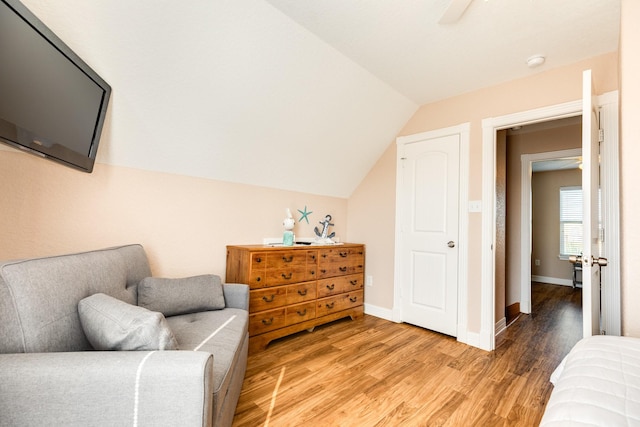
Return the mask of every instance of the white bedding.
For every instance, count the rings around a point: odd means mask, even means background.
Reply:
[[[554,388],[540,426],[640,426],[640,339],[636,338],[607,336],[595,336],[579,341],[552,375]]]

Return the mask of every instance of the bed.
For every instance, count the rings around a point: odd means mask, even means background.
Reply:
[[[605,336],[595,336],[583,339],[577,343],[550,377],[554,387],[541,422],[540,426],[640,426],[640,338]]]

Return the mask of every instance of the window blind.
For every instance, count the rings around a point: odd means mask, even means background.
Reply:
[[[560,187],[560,256],[576,255],[580,255],[583,249],[582,228],[583,203],[582,188],[578,186]]]

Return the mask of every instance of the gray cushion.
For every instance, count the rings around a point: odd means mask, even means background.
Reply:
[[[220,277],[213,275],[203,275],[185,278],[173,279],[148,277],[143,279],[138,286],[138,305],[154,311],[158,311],[168,316],[198,312],[225,309],[225,301]]]
[[[132,305],[102,293],[98,293],[81,300],[78,305],[78,311],[82,327],[88,340],[96,350],[174,350],[178,349],[177,342],[162,313],[150,311],[142,307]]]

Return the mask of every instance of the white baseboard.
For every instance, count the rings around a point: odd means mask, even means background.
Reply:
[[[458,330],[458,335],[457,340],[462,343],[487,351],[491,351],[490,337],[489,333],[484,333],[470,332],[463,329]],[[389,309],[365,303],[364,306],[364,313],[370,315],[397,323],[401,323],[401,321],[397,310]],[[502,320],[506,323],[506,318]]]
[[[464,341],[460,339],[463,337],[458,337],[458,341],[471,346],[478,348],[483,349],[481,342],[482,341],[480,333],[472,332],[467,331],[464,337]]]
[[[565,279],[549,277],[545,276],[532,275],[531,278],[532,281],[551,284],[566,286],[573,286],[573,281],[569,279]]]
[[[497,336],[501,333],[505,331],[507,327],[506,322],[506,317],[503,317],[496,323],[495,328],[495,336]]]
[[[365,303],[364,306],[364,310],[365,314],[367,314],[390,321],[394,321],[393,316],[393,310]]]

